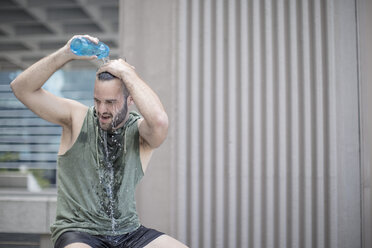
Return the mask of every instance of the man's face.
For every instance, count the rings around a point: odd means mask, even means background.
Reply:
[[[118,79],[114,79],[107,81],[101,81],[97,79],[95,83],[94,92],[94,104],[99,122],[101,128],[108,131],[121,127],[124,123],[127,116],[127,103],[125,98],[124,100],[123,87],[122,82]]]

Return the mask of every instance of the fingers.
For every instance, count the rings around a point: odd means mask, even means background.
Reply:
[[[100,67],[98,69],[96,73],[97,74],[101,73],[102,72],[108,72],[116,76],[118,75],[115,75],[117,70],[116,68],[118,67],[112,65],[113,61],[113,60],[110,61],[104,64]]]
[[[102,72],[109,71],[105,68],[107,68],[107,64],[102,65],[104,66],[99,67],[96,73],[96,74],[100,74]]]
[[[129,66],[133,69],[135,70],[135,67],[131,65],[127,62],[126,58],[124,56],[124,59],[120,58],[118,59],[120,62]]]
[[[101,72],[107,70],[111,68],[112,69],[117,69],[124,68],[122,69],[129,67],[133,69],[135,68],[135,67],[131,65],[124,60],[120,58],[121,59],[111,60],[104,64],[99,68],[98,72]]]
[[[94,37],[86,34],[84,35],[76,35],[72,38],[81,37],[83,37],[91,41],[96,44],[97,44],[99,43],[99,39],[96,37]]]
[[[72,59],[87,60],[93,60],[97,59],[97,57],[96,55],[88,56],[79,56],[73,53],[70,49],[71,44],[72,40],[76,38],[83,37],[87,39],[92,42],[92,43],[97,44],[99,43],[99,39],[95,37],[86,34],[84,35],[75,35],[68,41],[66,45],[66,49],[68,50],[72,57]]]
[[[82,37],[86,38],[93,42],[93,43],[98,44],[99,43],[99,39],[98,38],[85,34],[87,35],[82,35]]]
[[[93,60],[97,59],[97,56],[95,55],[91,55],[93,56],[79,56],[78,55],[79,59],[84,60]]]
[[[86,38],[96,44],[100,43],[99,42],[99,39],[96,37],[94,37],[86,34],[84,35],[75,35],[67,42],[70,43],[71,43],[72,40],[79,37],[83,37]]]
[[[111,60],[107,63],[103,64],[97,71],[96,73],[97,75],[101,73],[102,72],[108,72],[115,76],[124,80],[123,77],[129,73],[130,74],[135,73],[135,67],[129,64],[125,61],[122,59],[119,59],[115,60]]]

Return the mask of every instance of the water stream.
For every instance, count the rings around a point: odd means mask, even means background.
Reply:
[[[108,63],[110,60],[109,56],[106,57],[101,59],[103,63],[104,64]]]
[[[115,173],[114,162],[116,158],[111,146],[115,146],[120,148],[121,146],[114,137],[114,135],[110,134],[105,130],[100,129],[99,134],[101,137],[100,141],[103,154],[100,160],[100,165],[98,171],[99,179],[101,186],[104,190],[105,194],[101,196],[100,203],[104,210],[111,220],[111,225],[113,236],[117,233],[116,229],[117,225],[117,221],[115,217],[116,210],[117,208],[116,203],[117,198],[114,187],[115,187]]]
[[[118,191],[121,186],[114,183],[117,182],[121,182],[123,177],[123,171],[115,166],[116,161],[122,156],[124,150],[123,149],[124,142],[123,135],[123,129],[109,131],[99,128],[101,159],[100,157],[98,172],[100,184],[104,192],[100,199],[100,203],[102,208],[111,220],[112,235],[118,235],[117,229],[118,225],[115,215],[118,219],[118,197]],[[112,125],[114,128],[118,116],[116,114],[112,121]],[[113,112],[118,114],[119,110],[114,107]]]
[[[107,166],[109,181],[105,186],[109,198],[110,204],[110,215],[112,223],[111,222],[112,228],[112,230],[115,234],[116,230],[116,221],[114,215],[114,204],[115,204],[113,192],[114,180],[114,173],[113,162],[109,156],[109,154],[107,142],[107,131],[104,131],[103,134],[104,155],[105,155],[104,158]]]

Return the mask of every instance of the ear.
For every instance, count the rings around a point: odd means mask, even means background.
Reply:
[[[127,105],[130,106],[134,104],[134,102],[132,96],[128,96],[127,101]]]

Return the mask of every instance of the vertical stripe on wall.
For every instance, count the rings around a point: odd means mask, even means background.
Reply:
[[[311,0],[179,0],[178,73],[177,91],[176,166],[177,187],[175,191],[177,203],[175,236],[192,247],[314,247],[322,248],[337,247],[337,212],[331,210],[337,207],[337,171],[336,132],[333,128],[336,124],[335,107],[334,44],[333,1]]]

